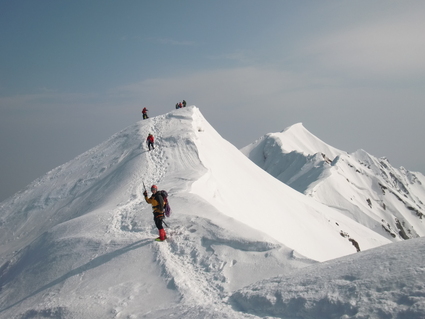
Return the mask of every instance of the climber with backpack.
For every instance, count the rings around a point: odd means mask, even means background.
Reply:
[[[164,229],[162,223],[163,223],[164,215],[164,206],[165,202],[163,197],[161,194],[162,191],[158,192],[158,189],[156,185],[152,185],[151,188],[152,196],[148,199],[147,194],[146,188],[143,194],[146,202],[152,205],[154,217],[154,221],[157,228],[159,232],[159,237],[154,240],[158,241],[164,241],[167,237]]]
[[[168,199],[168,193],[164,190],[159,190],[158,193],[163,197],[164,203],[164,213],[167,218],[170,217],[170,216],[172,212]],[[168,227],[166,224],[165,225]]]

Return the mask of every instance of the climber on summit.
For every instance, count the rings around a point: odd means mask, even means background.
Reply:
[[[142,111],[143,117],[143,119],[148,119],[149,118],[147,114],[148,111],[146,107],[144,107]]]

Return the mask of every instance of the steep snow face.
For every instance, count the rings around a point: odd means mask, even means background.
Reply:
[[[424,213],[425,189],[425,177],[420,173],[410,172],[403,168],[396,169],[384,158],[378,159],[362,150],[349,154],[325,145],[322,141],[307,131],[299,123],[280,133],[267,135],[258,141],[243,148],[242,152],[258,165],[275,177],[293,188],[330,207],[336,208],[343,214],[393,241],[401,240],[425,235]],[[294,134],[298,134],[297,143],[293,145]]]
[[[388,242],[383,237],[375,234],[368,229],[344,216],[335,210],[320,204],[286,186],[268,174],[246,158],[239,156],[240,152],[232,145],[222,140],[214,129],[203,119],[199,118],[201,128],[195,142],[199,151],[201,162],[208,172],[192,185],[192,192],[202,197],[224,214],[266,234],[307,257],[315,260],[322,261],[353,252],[354,247],[348,240],[350,236],[359,243],[364,250]],[[346,233],[346,237],[340,235]]]

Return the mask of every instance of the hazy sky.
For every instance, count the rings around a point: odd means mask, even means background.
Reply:
[[[403,166],[410,170],[425,173],[425,1],[361,1],[288,1],[280,0],[158,1],[0,0],[0,200],[5,199],[38,177],[102,142],[115,133],[141,119],[141,108],[148,107],[151,117],[173,110],[176,103],[184,99],[191,105],[196,105],[207,119],[224,138],[240,149],[267,133],[279,131],[300,121],[311,132],[332,146],[350,152],[361,148],[378,157],[386,156],[395,167]]]

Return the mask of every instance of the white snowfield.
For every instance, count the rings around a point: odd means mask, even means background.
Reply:
[[[139,122],[114,135],[105,142],[46,174],[9,199],[0,203],[0,319],[61,318],[371,318],[425,318],[424,242],[421,238],[396,243],[388,231],[378,231],[362,220],[358,220],[314,196],[308,196],[286,185],[256,165],[214,130],[194,105]],[[165,220],[168,239],[164,242],[154,242],[158,234],[153,222],[152,208],[143,199],[144,183],[148,189],[154,184],[168,192],[173,215]],[[304,145],[310,155],[315,149],[308,136],[294,134],[293,146]],[[155,150],[147,151],[146,138],[150,132],[156,137]],[[341,152],[323,143],[329,155],[341,156]],[[304,174],[304,186],[320,182],[313,173],[309,184]],[[417,236],[422,236],[420,223],[412,218]],[[279,150],[274,159],[275,167],[282,166]],[[358,243],[362,251],[358,254],[350,239]],[[415,194],[415,203],[425,199]],[[423,175],[414,174],[419,182]]]

